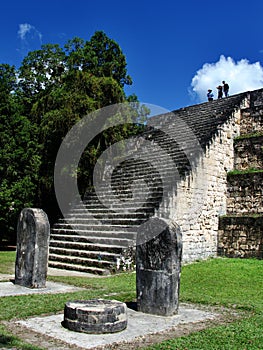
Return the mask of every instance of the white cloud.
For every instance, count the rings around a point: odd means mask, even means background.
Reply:
[[[229,94],[231,95],[246,91],[257,89],[263,87],[263,68],[259,62],[251,63],[246,59],[242,59],[236,62],[230,57],[226,58],[223,54],[217,63],[205,63],[202,68],[198,70],[192,80],[191,85],[190,93],[200,101],[207,101],[206,95],[209,88],[213,90],[215,96],[217,96],[217,91],[216,87],[221,84],[224,79],[230,86]]]
[[[34,38],[37,37],[41,43],[42,41],[42,35],[35,27],[30,24],[26,23],[22,24],[19,24],[18,37],[22,40],[26,40],[29,35],[30,35],[31,38]]]

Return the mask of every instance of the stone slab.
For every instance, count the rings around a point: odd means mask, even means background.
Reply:
[[[182,236],[180,228],[176,223],[169,223],[162,219],[154,217],[138,229],[137,243],[141,243],[136,246],[136,285],[138,308],[141,312],[163,316],[171,316],[177,313],[179,302],[179,293],[182,251]]]
[[[50,230],[50,226],[47,215],[42,209],[34,208],[24,208],[20,213],[17,226],[17,245],[16,254],[15,277],[15,284],[32,288],[42,288],[46,287],[46,281],[48,265]]]
[[[72,346],[75,346],[87,349],[92,349],[101,346],[106,346],[115,343],[129,343],[140,337],[170,330],[179,325],[216,319],[220,315],[215,313],[214,313],[192,308],[188,306],[180,306],[178,314],[174,316],[161,316],[146,314],[127,308],[128,324],[125,330],[118,333],[110,334],[99,334],[97,335],[74,332],[66,329],[62,327],[61,323],[63,320],[64,314],[42,317],[36,317],[25,320],[16,321],[16,323],[26,327],[31,330],[44,335],[48,335],[48,336],[64,342]]]
[[[47,287],[43,288],[34,289],[15,284],[12,282],[0,282],[0,297],[10,296],[21,295],[37,294],[58,293],[63,293],[72,292],[80,290],[84,290],[84,288],[81,288],[64,284],[48,281],[46,282],[46,286]]]

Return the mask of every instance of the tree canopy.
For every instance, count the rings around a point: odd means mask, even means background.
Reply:
[[[138,101],[136,96],[125,96],[124,86],[132,84],[132,79],[127,73],[127,66],[126,59],[119,45],[102,31],[98,31],[87,41],[77,37],[67,41],[63,48],[56,44],[45,44],[38,50],[29,52],[18,69],[8,64],[0,64],[0,240],[8,237],[14,239],[17,218],[21,209],[26,206],[39,206],[47,212],[51,222],[56,219],[58,212],[53,185],[53,176],[55,160],[60,144],[71,127],[87,114],[100,108],[113,104],[129,101]],[[133,127],[124,127],[115,131],[105,132],[94,139],[92,144],[85,150],[80,169],[80,178],[91,183],[91,168],[102,151],[102,147],[123,137],[136,132]]]

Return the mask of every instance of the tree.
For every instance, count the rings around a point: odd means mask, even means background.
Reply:
[[[52,224],[57,212],[56,203],[53,185],[53,175],[56,156],[61,143],[70,128],[86,115],[93,111],[109,105],[130,101],[137,103],[137,96],[125,96],[124,85],[133,83],[127,72],[127,66],[126,59],[119,45],[102,31],[97,31],[88,42],[76,37],[68,41],[63,49],[58,44],[45,44],[38,50],[29,52],[22,62],[21,66],[17,72],[14,67],[7,65],[0,65],[0,143],[1,150],[0,158],[0,232],[14,232],[18,213],[25,205],[32,205],[40,207],[46,211]],[[130,124],[136,114],[128,117],[123,126],[107,130],[95,137],[85,151],[78,170],[81,186],[85,191],[85,183],[92,183],[92,168],[99,156],[108,145],[137,132],[135,127]]]
[[[132,78],[127,73],[127,67],[126,59],[119,45],[114,40],[109,38],[103,31],[96,31],[90,40],[85,42],[81,39],[77,37],[69,41],[65,46],[67,53],[68,51],[67,62],[69,70],[73,69],[82,70],[98,77],[111,77],[122,87],[125,85],[132,85]]]
[[[17,84],[15,83],[17,82],[16,75],[15,67],[8,64],[0,64],[0,93],[2,98],[4,94],[7,96],[15,89]]]
[[[6,65],[0,65],[0,147],[0,241],[6,240],[11,243],[15,242],[17,218],[20,212],[25,206],[29,206],[33,204],[36,196],[37,180],[38,172],[40,161],[36,139],[34,125],[25,117],[20,115],[21,109],[15,92],[16,86],[16,75],[14,67]]]
[[[4,114],[8,114],[12,105],[12,99],[13,101],[12,93],[16,88],[17,84],[16,83],[16,74],[15,67],[7,64],[0,64],[0,115]]]
[[[65,54],[58,44],[44,44],[40,50],[29,52],[27,56],[25,57],[19,70],[19,84],[24,101],[28,103],[30,107],[41,95],[46,94],[55,86],[60,83],[65,69]]]

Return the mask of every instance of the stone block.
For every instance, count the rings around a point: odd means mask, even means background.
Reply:
[[[120,332],[127,327],[127,308],[126,304],[119,301],[114,300],[94,299],[89,300],[80,300],[70,301],[65,304],[64,311],[64,319],[62,322],[62,326],[72,331],[93,334],[100,334]]]
[[[42,209],[30,208],[26,208],[21,211],[18,221],[17,230],[17,249],[16,254],[15,277],[15,284],[16,284],[31,288],[46,288],[46,281],[48,265],[49,240],[50,234],[50,227],[47,215]]]
[[[142,236],[145,242],[137,245],[136,258],[136,276],[137,298],[138,310],[145,313],[166,316],[175,315],[178,311],[181,266],[182,250],[182,243],[181,232],[179,226],[175,224],[168,225],[162,220],[153,217],[138,233],[138,237],[137,242],[142,241]],[[158,232],[158,235],[153,235],[153,232]]]

